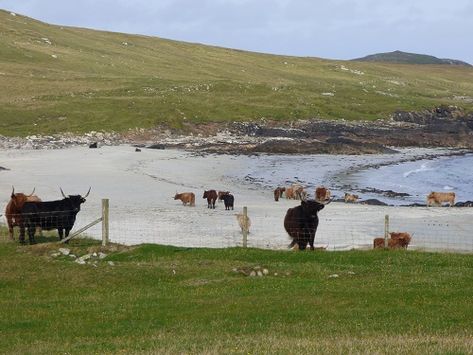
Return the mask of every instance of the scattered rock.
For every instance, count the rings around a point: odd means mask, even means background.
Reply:
[[[55,252],[51,254],[51,257],[55,258],[53,257],[57,257],[61,255],[63,255],[59,252]]]
[[[93,149],[94,148],[98,148],[98,144],[99,143],[95,142],[91,144],[90,143],[89,148]]]
[[[59,250],[58,250],[61,254],[66,255],[66,256],[70,254],[70,249],[66,248],[59,248]]]
[[[86,254],[78,258],[79,259],[86,261],[88,260],[93,256],[90,254]]]
[[[154,149],[163,150],[165,149],[165,145],[163,144],[152,144],[152,145],[145,147],[149,149]]]
[[[135,148],[135,152],[141,152],[141,149],[139,148]]]
[[[330,278],[337,278],[340,276],[337,274],[333,274],[328,276]]]
[[[367,205],[384,206],[388,206],[388,204],[381,201],[377,199],[369,199],[358,202],[361,204]]]
[[[257,266],[251,267],[250,266],[246,267],[234,268],[231,270],[236,273],[240,273],[246,276],[255,277],[255,276],[262,277],[268,275],[269,273],[268,269]]]
[[[463,202],[458,202],[453,206],[458,207],[473,207],[473,201],[467,201]]]
[[[79,258],[78,258],[74,261],[77,263],[81,265],[87,264],[86,263],[86,261]]]
[[[108,255],[102,252],[99,252],[98,255],[99,259],[103,259]]]
[[[108,261],[108,265],[113,266],[116,264],[112,261]]]

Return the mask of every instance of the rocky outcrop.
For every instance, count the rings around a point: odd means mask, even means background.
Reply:
[[[176,148],[209,153],[250,154],[266,153],[311,154],[356,154],[389,153],[396,152],[390,147],[445,147],[473,150],[473,113],[468,113],[455,106],[442,106],[419,112],[397,111],[389,119],[373,121],[355,121],[314,119],[289,122],[262,120],[255,122],[236,122],[228,124],[205,124],[197,126],[186,126],[186,134],[171,131],[162,127],[148,130],[140,129],[130,130],[124,134],[100,132],[92,132],[82,135],[65,134],[48,136],[35,135],[22,138],[15,137],[11,138],[0,136],[0,148],[55,149],[78,145],[89,145],[97,141],[100,146],[128,143],[140,148],[161,149]]]

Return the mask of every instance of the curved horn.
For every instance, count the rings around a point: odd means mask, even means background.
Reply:
[[[68,198],[67,197],[64,193],[61,187],[60,190],[64,198]]]
[[[91,187],[89,187],[89,189],[85,196],[83,197],[86,198],[88,196],[91,190]]]
[[[30,195],[28,195],[29,197],[33,195],[35,191],[35,187]]]
[[[14,195],[14,186],[12,184],[12,195]]]

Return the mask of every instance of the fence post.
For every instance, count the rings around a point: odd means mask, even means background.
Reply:
[[[242,228],[243,240],[243,248],[247,248],[247,243],[248,225],[248,217],[247,208],[245,205],[243,208],[243,221],[244,228]]]
[[[102,245],[105,246],[108,244],[109,240],[109,199],[102,199]]]
[[[385,215],[384,232],[384,247],[387,248],[388,248],[389,229],[389,215]]]

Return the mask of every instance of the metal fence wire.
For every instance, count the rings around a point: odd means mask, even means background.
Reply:
[[[389,215],[389,232],[408,232],[412,239],[407,249],[434,251],[473,252],[473,208],[445,208],[368,206],[339,203],[332,203],[329,208],[324,209],[319,215],[319,223],[315,238],[315,247],[331,250],[372,249],[374,238],[383,238],[385,234],[385,216]],[[202,206],[192,207],[177,205],[172,209],[162,207],[146,208],[139,205],[122,205],[110,200],[109,223],[109,242],[129,245],[149,243],[177,246],[221,248],[243,246],[243,235],[237,215],[242,213],[242,208],[227,211],[221,204],[214,210]],[[284,218],[287,211],[287,205],[267,211],[263,206],[248,206],[248,214],[250,224],[247,242],[248,247],[271,249],[286,249],[292,240],[284,228]],[[78,213],[71,234],[101,217],[101,204],[92,203]],[[49,213],[45,216],[37,215],[37,224],[47,223],[51,224],[71,222],[67,220],[74,211],[67,211],[56,215]],[[102,224],[98,223],[86,230],[83,235],[102,240]]]

